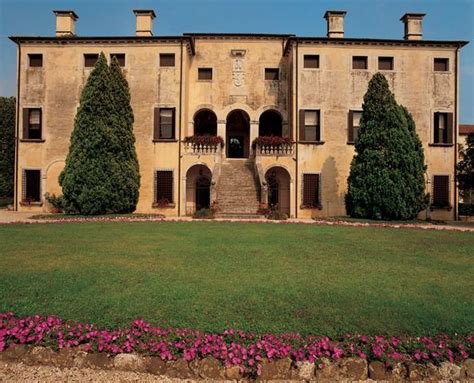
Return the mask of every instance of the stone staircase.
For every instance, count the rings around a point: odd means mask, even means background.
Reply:
[[[255,177],[254,164],[251,160],[245,159],[232,159],[224,162],[221,166],[221,172],[217,187],[217,199],[219,206],[218,217],[235,218],[257,218],[262,217],[256,214],[259,206],[259,195],[260,191]]]

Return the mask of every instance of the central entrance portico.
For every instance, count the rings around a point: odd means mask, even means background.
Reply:
[[[248,158],[250,150],[250,119],[248,115],[244,110],[236,109],[228,114],[226,124],[226,154],[227,158]]]

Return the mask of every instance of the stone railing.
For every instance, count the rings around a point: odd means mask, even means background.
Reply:
[[[294,144],[292,143],[290,144],[268,145],[256,145],[256,155],[259,156],[289,156],[293,155],[294,149]]]
[[[206,144],[190,142],[185,142],[184,145],[184,150],[185,154],[192,155],[208,155],[219,154],[221,151],[221,144]]]

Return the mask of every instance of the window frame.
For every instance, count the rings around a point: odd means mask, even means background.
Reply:
[[[321,172],[303,172],[301,176],[301,202],[300,209],[322,209],[322,191],[321,193],[322,185],[322,181]],[[317,201],[313,201],[309,203],[306,199],[305,190],[305,176],[315,176],[315,174],[318,178],[317,187]]]
[[[303,108],[305,109],[300,109],[299,118],[300,119],[299,124],[299,129],[298,142],[302,144],[324,144],[322,130],[322,117],[323,113],[322,113],[321,109],[315,108]],[[318,120],[319,124],[317,125],[306,125],[306,112],[317,112],[318,116]],[[316,140],[308,140],[306,137],[306,128],[314,126],[316,129]],[[319,134],[319,140],[317,139]]]
[[[436,73],[450,73],[450,62],[449,58],[445,57],[433,57],[433,72]],[[446,62],[447,68],[448,69],[442,70],[437,70],[436,67],[436,61],[439,61],[437,60],[442,60]]]
[[[42,172],[41,168],[22,168],[22,189],[20,205],[25,206],[42,206],[43,202],[42,189]],[[28,187],[27,176],[27,172],[39,172],[38,187],[38,200],[28,200],[27,193]]]
[[[280,81],[281,79],[281,71],[279,67],[265,67],[264,70],[264,80],[267,81]],[[276,79],[272,78],[273,79],[267,79],[267,71],[273,71],[277,71],[277,77]],[[272,72],[274,73],[276,72]]]
[[[359,124],[357,127],[357,134],[355,134],[354,117],[354,113],[361,113],[361,116],[363,111],[363,110],[359,108],[353,108],[355,109],[350,109],[348,115],[348,137],[347,144],[351,145],[355,145],[356,140],[358,136],[358,131],[360,128],[360,118],[359,120]],[[351,132],[352,129],[352,134]],[[352,136],[352,141],[351,139]]]
[[[303,69],[306,70],[319,70],[321,66],[321,58],[319,54],[303,54]],[[317,57],[317,67],[309,67],[305,66],[305,61],[307,57]]]
[[[28,107],[23,107],[22,112],[22,124],[23,128],[21,142],[44,142],[43,135],[43,114],[41,106],[26,106]],[[30,115],[33,110],[39,110],[39,128],[37,129],[31,128]],[[39,138],[31,138],[32,134],[29,132],[32,131],[39,130]]]
[[[155,168],[154,171],[154,176],[153,201],[152,208],[162,208],[175,207],[176,205],[174,201],[175,183],[175,170],[168,168]],[[171,173],[171,189],[170,193],[171,199],[165,198],[158,199],[158,184],[159,186],[158,177],[158,172],[163,172]],[[162,200],[166,199],[169,203],[163,203]]]
[[[394,56],[378,56],[377,61],[377,66],[379,71],[383,71],[387,72],[394,71],[395,69],[395,63]],[[390,59],[391,67],[390,69],[383,69],[380,67],[381,59],[383,60]]]
[[[214,79],[214,68],[212,67],[208,67],[198,67],[197,74],[197,81],[202,82],[212,82]],[[210,77],[209,79],[204,78],[200,78],[200,74],[204,71],[210,71],[211,76]]]
[[[29,53],[28,56],[28,68],[33,68],[37,69],[39,68],[43,68],[44,64],[44,58],[42,53]],[[41,65],[31,65],[33,56],[40,56],[41,58]]]
[[[352,62],[352,70],[355,71],[368,71],[369,69],[369,59],[367,55],[354,55],[353,54],[351,64]],[[354,65],[355,59],[365,58],[365,68],[355,68]]]
[[[164,105],[154,106],[153,117],[153,142],[176,142],[176,107],[172,106]],[[167,138],[162,137],[162,122],[161,117],[162,119],[161,112],[165,110],[172,110],[171,137]]]
[[[176,54],[174,53],[169,53],[161,52],[163,53],[159,53],[159,67],[162,68],[175,68],[176,66]],[[172,56],[173,58],[173,65],[162,65],[162,57],[164,57],[165,56]]]
[[[83,53],[83,67],[88,70],[94,68],[95,64],[96,64],[98,59],[99,59],[100,54],[98,53]],[[97,56],[97,58],[93,65],[86,65],[87,63],[87,57],[85,56]]]
[[[123,53],[117,52],[115,53],[110,53],[109,56],[110,62],[112,62],[113,57],[119,56],[123,55],[123,65],[121,65],[119,59],[117,58],[118,61],[121,68],[125,68],[127,65],[127,57],[126,53]]]
[[[433,174],[431,178],[431,204],[430,204],[433,209],[451,209],[451,178],[449,174]],[[446,182],[447,190],[447,200],[442,204],[436,204],[435,201],[435,178],[438,177],[443,177],[447,178],[447,184]]]
[[[433,112],[432,125],[432,138],[430,146],[453,146],[454,119],[454,115],[452,112],[444,110],[438,110]],[[445,134],[441,140],[440,138],[439,115],[445,115]],[[435,138],[438,137],[438,140]]]

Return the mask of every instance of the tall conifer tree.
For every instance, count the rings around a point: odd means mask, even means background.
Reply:
[[[15,105],[15,97],[0,97],[0,197],[13,197],[14,181],[15,132],[15,117],[16,112]]]
[[[346,206],[348,214],[354,217],[359,217],[375,219],[413,219],[422,210],[426,207],[425,182],[425,170],[423,150],[421,143],[416,133],[414,121],[407,110],[397,104],[386,79],[382,74],[378,73],[370,80],[367,93],[364,97],[363,112],[361,118],[357,141],[355,145],[356,153],[352,161],[348,183],[348,193],[346,197]]]
[[[60,176],[60,180],[66,204],[66,211],[77,211],[84,215],[130,212],[134,210],[138,196],[137,176],[131,176],[135,180],[130,182],[127,177],[134,173],[123,169],[131,169],[138,172],[135,150],[133,146],[134,139],[129,137],[132,132],[133,116],[129,102],[127,107],[122,104],[118,106],[118,99],[119,87],[124,85],[122,81],[118,84],[116,76],[112,73],[102,52],[81,94],[80,105],[75,120],[75,125],[71,137],[71,141],[65,167]],[[122,92],[128,95],[128,88]]]

